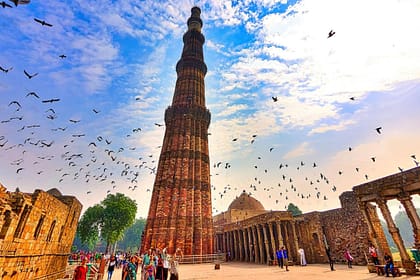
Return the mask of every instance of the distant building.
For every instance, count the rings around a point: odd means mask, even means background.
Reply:
[[[75,197],[62,195],[56,188],[48,191],[36,190],[33,194],[23,193],[18,190],[14,192],[7,191],[5,187],[0,184],[0,279],[57,279],[64,276],[68,258],[76,231],[79,217],[81,213],[82,205]]]
[[[344,261],[344,250],[348,247],[356,264],[366,264],[366,256],[370,240],[369,231],[369,226],[365,221],[363,214],[359,207],[355,193],[351,191],[340,194],[341,208],[320,212],[316,211],[293,217],[291,212],[285,211],[273,211],[265,210],[262,204],[245,191],[231,203],[227,211],[213,217],[215,232],[215,252],[229,253],[232,260],[266,264],[275,259],[275,251],[284,245],[289,250],[289,260],[299,264],[298,249],[303,247],[308,263],[324,263],[328,262],[325,250],[326,246],[330,247],[332,256],[337,262]],[[371,209],[369,213],[370,221],[377,226],[376,239],[385,240],[384,234],[380,226],[380,222],[375,210],[375,206],[366,206]],[[386,240],[380,247],[380,251],[389,250]]]

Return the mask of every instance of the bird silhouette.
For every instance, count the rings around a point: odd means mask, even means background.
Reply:
[[[67,56],[63,54],[59,56],[59,57],[63,59],[66,58],[67,58]]]
[[[276,97],[272,97],[273,102],[277,102],[278,100],[278,98]]]
[[[32,79],[34,77],[38,75],[38,73],[35,73],[31,75],[25,70],[24,69],[24,74],[29,78],[27,79]]]
[[[0,1],[0,6],[2,6],[4,8],[9,7],[7,8],[12,8],[12,6],[8,4],[3,1],[1,3]]]
[[[328,34],[327,40],[329,38],[330,38],[336,34],[336,32],[332,30],[330,30]]]
[[[53,25],[44,21],[45,20],[39,20],[41,19],[34,18],[34,22],[35,21],[39,23],[43,26],[45,26],[52,27]]]
[[[4,68],[0,66],[0,70],[4,72],[5,73],[7,73],[13,69],[13,67],[8,68]]]
[[[39,98],[39,96],[34,92],[29,92],[26,96],[26,97],[33,96],[37,98]]]
[[[376,130],[378,134],[381,134],[382,127],[378,127],[374,129]]]
[[[376,158],[375,157],[371,157],[371,159],[374,163],[376,160]]]
[[[160,127],[164,126],[162,125],[164,124],[154,123],[156,126]]]
[[[19,102],[17,101],[14,101],[10,102],[8,106],[10,106],[14,104],[16,104],[18,106],[18,110],[21,109],[21,106]]]
[[[42,103],[51,103],[60,101],[60,99],[56,98],[52,98],[54,99],[43,100]]]

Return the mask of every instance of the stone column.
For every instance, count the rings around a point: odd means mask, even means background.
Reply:
[[[299,250],[298,237],[296,233],[296,223],[294,220],[291,225],[292,225],[292,229],[293,239],[295,247],[295,256],[297,253],[298,248]]]
[[[238,230],[237,232],[238,236],[239,254],[239,260],[242,261],[243,261],[243,255],[244,257],[243,253],[244,247],[242,236],[241,230]]]
[[[402,195],[398,197],[398,199],[404,207],[406,211],[408,217],[412,225],[414,234],[414,244],[416,249],[420,249],[420,219],[416,211],[416,209],[412,201],[412,200],[411,196],[407,195]]]
[[[269,230],[272,248],[274,256],[273,255],[274,259],[276,259],[276,245],[274,236],[273,227],[274,224],[272,223],[268,223]]]
[[[415,263],[411,261],[405,247],[398,228],[396,226],[393,220],[385,199],[379,197],[376,201],[387,224],[390,233],[399,251],[403,266],[406,270],[408,275],[415,275],[416,273],[415,267]]]
[[[263,229],[264,241],[266,254],[265,254],[267,257],[267,263],[268,265],[268,260],[271,258],[270,255],[269,240],[268,240],[266,224],[263,224],[262,227]]]
[[[259,263],[263,263],[264,259],[263,251],[263,247],[261,234],[260,225],[256,225],[257,235],[258,240],[257,243],[259,253],[259,257],[258,261]]]
[[[256,233],[255,226],[252,226],[251,228],[253,239],[253,248],[255,256],[254,261],[256,264],[258,261],[258,256],[259,256],[258,252],[257,241],[257,237]]]
[[[249,244],[247,241],[246,234],[246,229],[245,227],[242,231],[243,237],[242,235],[243,239],[244,256],[244,261],[248,262],[249,260],[248,256]]]
[[[229,253],[230,256],[232,256],[231,239],[230,241],[230,232],[228,232],[230,231],[226,232],[227,249],[227,251],[226,253]],[[231,259],[227,260],[230,261],[230,260]]]
[[[283,240],[281,227],[280,222],[276,222],[277,231],[278,237],[278,242],[280,249],[283,245],[284,246]]]
[[[378,247],[378,245],[376,241],[377,237],[376,232],[373,226],[368,212],[367,211],[367,202],[363,202],[359,201],[358,204],[359,204],[359,208],[361,211],[365,219],[368,226],[368,231],[371,241],[373,241],[372,243],[374,244],[377,249]]]
[[[254,257],[252,251],[253,253],[253,248],[254,248],[251,236],[252,234],[252,230],[250,226],[248,229],[247,227],[248,242],[249,246],[248,244],[249,250],[249,261],[251,262],[255,262]]]

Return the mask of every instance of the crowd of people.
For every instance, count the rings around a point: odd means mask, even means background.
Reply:
[[[100,265],[102,261],[106,266],[105,272],[107,276],[106,280],[112,280],[115,269],[121,269],[121,280],[178,280],[178,266],[182,256],[182,251],[178,248],[174,255],[169,255],[166,248],[163,249],[150,249],[142,254],[118,253],[114,255],[92,254],[93,253],[78,252],[71,255],[71,260],[80,261],[80,264],[76,266],[73,276],[74,280],[87,280],[88,268],[87,263],[92,262],[96,262]]]
[[[178,248],[173,255],[168,254],[166,248],[162,249],[149,249],[142,254],[118,253],[115,255],[106,255],[96,252],[96,253],[79,251],[74,253],[70,256],[70,260],[81,262],[74,271],[73,280],[86,280],[86,275],[88,271],[87,263],[100,263],[105,260],[107,280],[111,280],[115,269],[122,269],[122,276],[121,280],[178,280],[178,266],[182,256],[182,251]],[[289,256],[286,248],[283,246],[276,251],[276,255],[278,266],[282,268],[285,267],[288,272],[288,266]],[[383,261],[385,274],[395,276],[393,259],[391,255],[385,251]],[[370,259],[375,266],[379,266],[378,251],[371,242],[368,249]],[[344,251],[343,256],[347,264],[348,268],[352,268],[353,258],[348,247]],[[331,271],[334,271],[334,259],[332,255],[330,247],[326,246],[325,248]],[[307,266],[305,255],[303,248],[299,248],[298,253],[300,260],[300,266]],[[230,252],[226,252],[226,261],[230,261]]]

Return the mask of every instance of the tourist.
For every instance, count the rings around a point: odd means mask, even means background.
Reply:
[[[168,280],[178,280],[178,264],[175,258],[172,258],[170,261],[170,269],[169,267],[170,275],[170,279]]]
[[[344,252],[344,258],[346,259],[348,266],[348,268],[352,268],[353,257],[351,255],[349,249],[346,248]]]
[[[113,273],[116,265],[116,259],[114,255],[113,254],[110,258],[108,265],[108,280],[111,280],[112,276]]]
[[[163,262],[163,279],[166,280],[168,279],[169,264],[169,255],[167,253],[167,248],[164,248],[162,252]]]
[[[301,247],[298,251],[298,252],[300,256],[300,264],[301,266],[305,266],[307,265],[304,249],[302,248]]]
[[[377,250],[371,242],[369,245],[369,253],[372,259],[372,261],[374,264],[375,265],[379,265],[379,261],[378,257]]]
[[[285,267],[287,272],[288,270],[289,272],[288,265],[288,253],[284,246],[282,246],[280,250],[281,256],[281,267],[282,269],[284,264]]]
[[[280,250],[279,248],[276,252],[276,256],[278,264],[279,267],[283,268],[283,262],[282,255]]]
[[[81,264],[76,267],[74,271],[73,278],[75,280],[86,280],[86,279],[88,268],[86,264],[87,262],[87,258],[82,258],[81,263]]]
[[[328,258],[331,271],[332,271],[336,270],[334,268],[334,261],[331,255],[331,252],[330,247],[327,246],[326,249],[326,253]]]
[[[385,270],[386,277],[389,277],[389,272],[391,272],[391,273],[394,278],[394,266],[392,257],[386,252],[385,252],[384,256],[385,266],[384,270]]]
[[[150,262],[150,264],[146,266],[146,280],[155,280],[155,276],[156,272],[154,264],[154,262]]]
[[[124,280],[136,280],[136,267],[135,262],[136,264],[136,258],[135,256],[131,256],[128,261],[126,265],[123,267],[122,278]]]
[[[156,258],[157,260],[156,271],[156,275],[155,279],[158,280],[163,280],[163,268],[164,270],[163,263],[163,258],[161,253],[159,249],[157,252]]]

